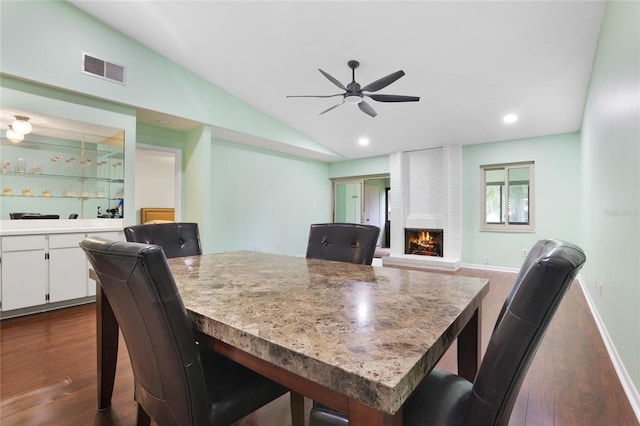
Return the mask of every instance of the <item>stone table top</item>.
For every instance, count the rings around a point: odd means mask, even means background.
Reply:
[[[168,261],[184,303],[198,329],[211,336],[282,368],[390,414],[396,413],[420,381],[434,366],[478,307],[489,289],[488,280],[476,278],[372,266],[246,251],[177,258]]]

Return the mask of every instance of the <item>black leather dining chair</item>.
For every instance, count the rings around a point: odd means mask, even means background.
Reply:
[[[23,216],[32,216],[41,214],[39,213],[33,213],[15,212],[11,212],[10,214],[9,212],[10,219],[14,220],[17,219],[22,219]]]
[[[197,344],[193,335],[190,321],[161,247],[147,244],[127,242],[114,242],[94,237],[83,240],[80,245],[85,252],[109,301],[126,343],[134,376],[134,397],[138,405],[138,425],[149,425],[152,418],[158,425],[224,425],[234,422],[288,392],[286,388]]]
[[[569,286],[586,260],[583,250],[573,244],[557,240],[541,240],[534,245],[524,262],[499,316],[480,367],[473,383],[453,374],[436,369],[429,373],[405,404],[403,411],[403,425],[469,426],[504,425],[508,423],[516,398],[530,364],[552,318]],[[320,405],[316,405],[311,409],[310,426],[348,425],[348,419],[341,414]]]
[[[125,237],[127,241],[158,245],[162,247],[167,258],[201,255],[202,251],[200,240],[198,224],[190,222],[170,222],[166,223],[161,223],[129,226],[124,228]]]
[[[343,223],[326,223],[322,224],[312,224],[310,228],[306,257],[310,258],[339,261],[354,263],[359,264],[371,265],[375,251],[380,230],[377,226],[359,224]]]

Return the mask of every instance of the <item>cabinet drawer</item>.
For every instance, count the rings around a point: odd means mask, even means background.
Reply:
[[[79,247],[79,243],[85,238],[85,233],[81,234],[54,234],[49,236],[49,249],[62,248],[70,248]]]
[[[24,236],[18,236],[2,237],[2,248],[3,252],[19,251],[32,250],[44,250],[46,245],[45,242],[45,237],[42,235],[28,235]]]

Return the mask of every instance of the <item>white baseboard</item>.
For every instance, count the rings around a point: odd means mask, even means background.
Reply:
[[[580,275],[577,279],[602,338],[609,355],[620,381],[639,422],[640,422],[640,394],[639,390],[635,388],[634,384],[618,353],[596,308],[592,298],[586,287],[587,286]]]
[[[484,265],[472,264],[462,264],[461,267],[462,268],[476,269],[483,270],[488,270],[504,272],[518,273],[519,269],[517,268],[503,267]]]
[[[612,363],[631,406],[640,423],[640,391],[636,388],[623,363],[608,332],[596,308],[592,298],[586,287],[585,283],[580,274],[577,279],[593,318],[604,343]],[[463,268],[490,270],[517,273],[519,269],[471,264],[462,264]]]

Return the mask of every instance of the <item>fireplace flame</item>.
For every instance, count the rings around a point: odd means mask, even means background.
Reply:
[[[442,257],[442,249],[441,244],[439,241],[439,236],[441,239],[441,233],[436,233],[432,235],[429,231],[424,230],[416,231],[418,230],[407,233],[406,250],[406,254],[412,254]]]

